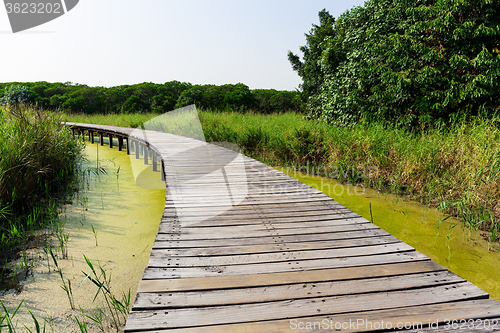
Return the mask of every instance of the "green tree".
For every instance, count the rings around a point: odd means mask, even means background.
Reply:
[[[21,103],[26,104],[31,101],[31,97],[29,91],[25,86],[15,85],[11,85],[5,88],[3,97],[0,100],[0,104],[12,105],[16,105]]]
[[[500,2],[491,0],[369,0],[361,7],[354,8],[342,14],[335,23],[336,37],[326,42],[325,51],[342,55],[327,66],[322,66],[324,79],[318,91],[309,100],[309,110],[312,115],[321,117],[329,122],[343,123],[384,121],[411,128],[423,128],[427,126],[442,126],[451,121],[475,116],[479,114],[492,115],[500,110]]]
[[[122,106],[122,113],[143,113],[147,111],[148,107],[147,103],[139,97],[135,95],[130,96]]]
[[[303,54],[303,61],[301,61],[299,56],[288,50],[288,59],[292,66],[293,70],[297,71],[298,75],[302,78],[303,82],[300,87],[301,88],[303,100],[307,101],[308,97],[317,93],[324,79],[324,72],[322,66],[332,60],[333,53],[325,53],[326,47],[329,40],[336,37],[337,33],[334,26],[335,20],[333,16],[325,9],[318,13],[320,25],[313,24],[313,27],[310,32],[305,34],[306,40],[306,45],[300,47],[300,50]]]

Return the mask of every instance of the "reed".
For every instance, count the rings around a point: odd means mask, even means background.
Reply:
[[[123,293],[120,300],[112,291],[111,286],[111,275],[107,273],[99,263],[96,266],[84,255],[85,260],[90,270],[89,274],[84,272],[85,278],[82,283],[88,279],[97,287],[97,291],[93,299],[95,301],[100,294],[104,297],[104,301],[109,313],[109,320],[112,326],[119,332],[122,325],[127,319],[131,303],[131,294],[129,289],[128,294]],[[102,321],[101,313],[105,313],[102,310],[98,313],[94,312],[92,321]]]
[[[13,320],[16,315],[21,307],[22,303],[23,305],[24,300],[19,303],[19,305],[13,311],[9,309],[0,301],[0,305],[2,309],[0,309],[0,331],[1,331],[3,327],[8,329],[9,333],[13,333],[17,332],[17,324]],[[2,314],[2,310],[3,308],[3,312]]]
[[[26,247],[31,234],[39,227],[50,225],[57,216],[58,203],[65,194],[73,190],[72,181],[76,174],[77,164],[82,155],[83,146],[74,140],[70,130],[61,124],[61,118],[55,114],[46,112],[35,107],[19,104],[0,107],[0,238],[1,260]]]
[[[59,275],[61,279],[62,283],[60,287],[66,292],[68,300],[69,300],[70,306],[72,310],[75,309],[73,293],[72,289],[71,280],[64,277],[62,270],[59,266],[56,257],[51,248],[49,248],[49,252],[53,260],[56,270],[56,271]]]

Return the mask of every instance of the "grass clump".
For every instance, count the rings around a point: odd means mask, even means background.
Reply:
[[[39,227],[54,222],[57,215],[57,202],[68,190],[72,190],[74,178],[76,174],[77,164],[83,150],[83,146],[72,138],[71,131],[62,124],[60,117],[31,106],[20,104],[10,104],[0,109],[0,236],[1,262],[21,249],[28,247],[35,230]]]

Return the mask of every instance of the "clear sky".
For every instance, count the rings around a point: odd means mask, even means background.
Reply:
[[[302,82],[287,60],[287,50],[300,54],[299,47],[305,44],[304,33],[309,32],[313,23],[318,24],[318,12],[325,7],[335,18],[349,8],[364,4],[363,0],[136,0],[80,0],[79,4],[68,13],[48,23],[17,34],[12,34],[5,7],[0,6],[0,82],[25,81],[73,82],[95,86],[109,86],[147,82],[161,83],[173,80],[202,84],[244,83],[252,89],[263,88],[272,88],[280,90],[294,90]]]

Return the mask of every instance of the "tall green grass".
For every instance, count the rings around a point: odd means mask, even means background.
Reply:
[[[361,183],[382,190],[399,194],[405,194],[430,206],[440,207],[462,219],[462,227],[474,230],[482,229],[494,232],[495,242],[500,218],[500,133],[498,120],[479,119],[465,123],[457,123],[447,128],[435,128],[416,133],[380,124],[365,126],[342,127],[304,119],[302,115],[290,112],[268,115],[248,113],[244,114],[238,113],[199,111],[199,116],[207,142],[222,141],[237,143],[244,153],[271,165],[280,166],[296,166],[313,174],[336,178],[346,182]],[[67,116],[67,120],[116,125],[116,119],[108,116],[82,118]],[[127,126],[148,115],[130,115],[130,121],[120,115],[120,126]]]
[[[149,114],[105,114],[107,115],[97,114],[88,115],[86,114],[73,114],[59,113],[60,118],[64,122],[69,122],[86,123],[106,125],[135,128],[143,125],[146,121],[160,115],[151,113]]]
[[[457,123],[447,128],[436,128],[416,133],[377,124],[367,126],[341,127],[303,119],[301,115],[290,113],[269,116],[246,114],[201,112],[201,117],[207,141],[231,141],[237,143],[250,155],[270,164],[281,165],[292,165],[306,169],[311,173],[356,183],[361,183],[386,191],[407,195],[428,205],[445,207],[446,212],[462,218],[462,227],[474,230],[480,229],[496,231],[500,215],[500,132],[497,120],[479,119],[466,123]]]
[[[76,171],[77,162],[81,155],[83,146],[72,138],[71,131],[62,124],[59,116],[45,112],[34,107],[22,105],[11,105],[0,110],[0,246],[2,263],[7,249],[15,248],[20,244],[26,244],[32,231],[45,222],[50,221],[56,214],[57,198],[62,196],[71,185]]]

